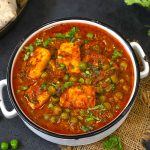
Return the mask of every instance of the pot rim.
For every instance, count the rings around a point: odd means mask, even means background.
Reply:
[[[132,47],[131,46],[127,40],[117,31],[112,27],[103,22],[92,19],[79,17],[68,17],[70,18],[65,18],[57,19],[44,23],[41,25],[35,28],[30,32],[29,32],[19,41],[12,54],[9,61],[7,69],[7,77],[8,87],[7,85],[8,92],[11,102],[13,106],[16,110],[19,115],[20,118],[34,128],[39,131],[50,136],[53,136],[57,138],[68,139],[77,139],[84,138],[96,135],[101,133],[105,131],[113,126],[125,116],[130,109],[133,104],[135,100],[135,96],[136,96],[138,91],[140,80],[140,74],[139,65],[135,54]],[[57,22],[61,21],[65,21],[68,20],[76,20],[93,22],[101,25],[113,31],[122,38],[126,45],[129,49],[134,59],[135,63],[135,67],[137,70],[136,74],[137,74],[136,84],[135,86],[135,90],[133,94],[132,98],[124,110],[111,122],[102,128],[92,131],[88,133],[81,134],[75,135],[65,135],[52,132],[49,131],[41,127],[32,121],[22,112],[17,103],[13,95],[12,89],[11,86],[11,71],[13,62],[15,57],[18,50],[27,38],[32,34],[43,27],[51,24]]]

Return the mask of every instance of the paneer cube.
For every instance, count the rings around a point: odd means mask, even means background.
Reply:
[[[30,87],[26,92],[25,94],[28,101],[29,106],[33,109],[35,109],[39,108],[46,103],[50,96],[50,94],[46,91],[41,91],[40,89],[40,85],[39,87],[38,83],[33,84],[35,85],[30,86]]]
[[[41,76],[42,72],[45,68],[50,59],[51,55],[49,51],[49,50],[46,49],[41,47],[38,47],[34,52],[32,57],[29,59],[27,69],[28,76],[33,79],[39,78]]]
[[[93,86],[85,85],[81,85],[83,86],[75,86],[71,87],[65,91],[64,92],[61,96],[60,99],[60,106],[67,108],[81,108],[86,109],[84,108],[94,107],[96,102],[95,89]]]
[[[80,56],[80,49],[78,45],[74,45],[76,44],[69,42],[71,43],[65,43],[61,44],[61,45],[58,51],[58,55],[57,62],[60,64],[65,64],[65,66],[66,66],[69,73],[78,73],[80,72],[79,68]]]

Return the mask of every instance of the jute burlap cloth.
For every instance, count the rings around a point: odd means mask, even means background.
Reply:
[[[118,135],[121,139],[123,146],[124,150],[143,150],[145,149],[142,144],[143,139],[148,140],[150,140],[150,75],[145,79],[141,80],[140,87],[135,103],[132,109],[124,123],[111,135]],[[64,150],[104,150],[102,144],[103,141],[107,139],[106,137],[105,139],[92,144],[87,145],[83,146],[72,147],[68,146],[64,146],[60,145],[61,149]]]

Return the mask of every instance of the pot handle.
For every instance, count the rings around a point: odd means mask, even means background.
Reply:
[[[144,70],[140,72],[140,78],[142,79],[148,76],[149,72],[149,66],[148,61],[144,58],[146,58],[146,56],[141,46],[136,42],[131,42],[130,44],[134,51],[137,52],[137,53],[139,56],[142,62],[144,69]]]
[[[7,80],[5,79],[3,80],[1,80],[0,83],[0,108],[4,116],[9,119],[14,118],[17,114],[16,110],[14,108],[12,111],[8,111],[5,106],[3,98],[2,91],[4,86],[7,86]]]

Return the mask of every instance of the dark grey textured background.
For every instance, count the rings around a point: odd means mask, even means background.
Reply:
[[[28,32],[35,27],[45,22],[55,19],[67,17],[86,17],[102,21],[112,26],[128,39],[131,41],[135,40],[139,42],[142,46],[146,53],[146,54],[150,56],[150,37],[147,36],[147,28],[144,27],[144,25],[150,25],[150,12],[141,7],[136,5],[129,7],[124,4],[122,0],[30,0],[30,1],[23,15],[17,23],[7,34],[0,39],[0,80],[6,78],[6,72],[8,61],[13,50],[18,41]],[[13,138],[18,138],[21,142],[20,150],[58,150],[59,148],[58,146],[52,143],[46,141],[42,139],[34,134],[27,128],[19,117],[9,120],[5,119],[0,111],[0,141],[7,141]],[[7,95],[6,88],[4,90],[4,96],[7,107],[10,109],[12,108]]]

